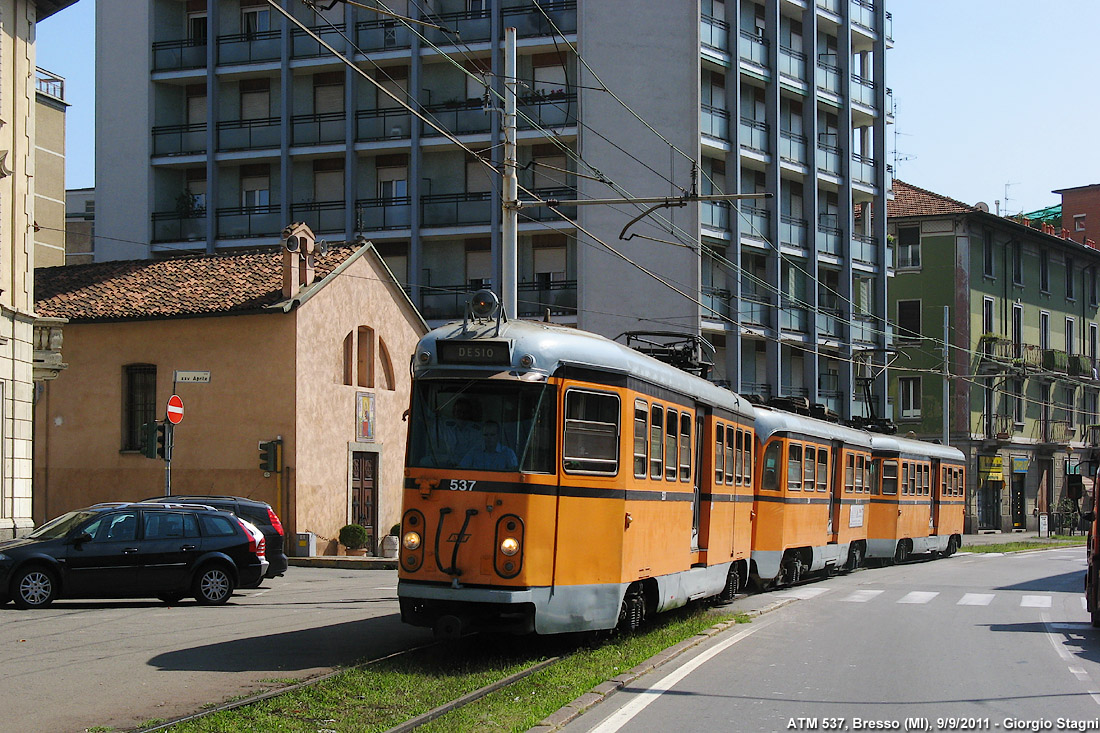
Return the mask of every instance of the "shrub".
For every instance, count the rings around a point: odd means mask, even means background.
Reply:
[[[361,549],[367,546],[370,541],[370,534],[366,528],[357,524],[348,524],[340,529],[338,538],[340,543],[348,549],[354,550]]]

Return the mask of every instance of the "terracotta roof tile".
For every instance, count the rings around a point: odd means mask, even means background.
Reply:
[[[73,320],[108,320],[182,317],[253,311],[282,301],[282,249],[266,247],[244,253],[151,260],[116,261],[35,269],[36,314],[46,317],[61,317]],[[316,260],[315,281],[325,277],[359,249],[358,244],[331,245],[328,252]]]
[[[981,210],[974,207],[942,195],[917,187],[895,178],[893,182],[894,199],[887,202],[888,217],[901,217],[973,213]]]

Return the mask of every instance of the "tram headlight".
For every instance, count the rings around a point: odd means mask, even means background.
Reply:
[[[421,544],[421,537],[419,533],[411,531],[404,533],[403,540],[403,546],[408,550],[413,551],[418,549]]]
[[[501,553],[510,557],[516,555],[519,550],[519,543],[514,537],[508,537],[501,542],[500,549]]]
[[[519,362],[522,368],[529,369],[533,367],[535,362],[534,355],[527,354],[522,356]]]

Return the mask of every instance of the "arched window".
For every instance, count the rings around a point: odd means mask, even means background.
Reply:
[[[357,384],[361,387],[374,388],[374,330],[367,326],[358,326],[357,357]]]
[[[343,384],[350,386],[354,384],[354,362],[353,358],[354,352],[354,332],[349,332],[344,339],[342,348],[343,364]]]
[[[380,387],[385,390],[394,391],[396,388],[393,366],[389,351],[383,339],[380,336],[378,340],[379,352],[379,360],[381,368],[382,376]]]

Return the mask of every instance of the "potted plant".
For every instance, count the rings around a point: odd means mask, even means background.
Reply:
[[[370,534],[366,528],[357,524],[348,524],[340,529],[338,537],[339,543],[345,547],[348,556],[361,556],[365,555],[371,539]]]

